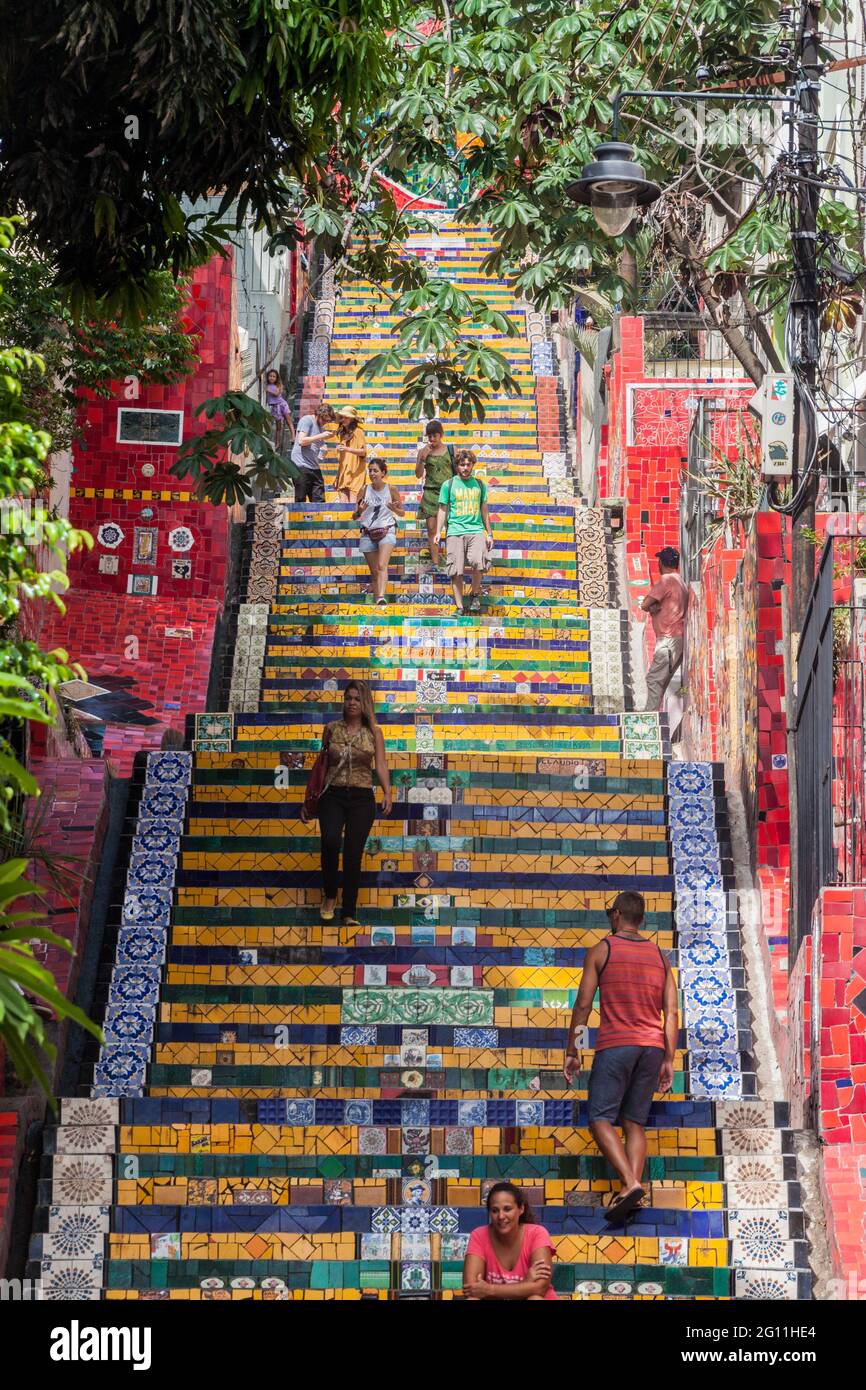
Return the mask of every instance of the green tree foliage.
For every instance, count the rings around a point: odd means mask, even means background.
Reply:
[[[23,384],[45,369],[41,359],[26,348],[9,344],[0,347],[0,841],[8,846],[20,813],[21,799],[39,795],[37,783],[15,755],[12,732],[30,722],[52,724],[56,716],[51,693],[56,684],[82,672],[70,666],[63,650],[45,651],[22,634],[19,624],[23,606],[51,602],[63,609],[61,594],[68,581],[55,561],[78,546],[90,543],[90,538],[61,519],[50,518],[36,509],[45,481],[45,465],[51,442],[46,431],[35,428],[28,417]],[[42,891],[26,879],[27,859],[12,856],[0,864],[0,1039],[22,1083],[35,1080],[48,1092],[51,1083],[39,1054],[54,1055],[32,999],[42,999],[58,1018],[70,1018],[99,1036],[99,1030],[59,993],[50,972],[35,959],[31,943],[40,941],[69,950],[71,946],[39,924],[39,914],[19,906]],[[8,253],[16,233],[13,221],[0,218],[0,253]],[[5,278],[0,261],[0,294]]]
[[[195,371],[198,344],[185,323],[187,280],[174,281],[167,270],[155,276],[152,305],[146,318],[127,324],[118,321],[90,319],[75,322],[67,302],[56,286],[54,265],[39,252],[22,246],[19,234],[18,244],[0,252],[0,273],[5,287],[0,302],[0,343],[12,343],[39,355],[42,366],[23,372],[20,405],[23,419],[50,435],[53,451],[68,448],[74,438],[79,392],[84,388],[105,399],[112,395],[112,383],[133,379],[140,386],[172,383]]]
[[[263,225],[275,228],[288,205],[287,174],[304,177],[329,143],[336,107],[347,121],[356,119],[374,103],[392,57],[385,27],[397,20],[391,0],[177,0],[49,0],[25,7],[5,0],[0,9],[0,211],[28,210],[28,236],[57,265],[58,279],[78,312],[99,306],[126,319],[153,308],[160,270],[180,275],[218,251],[224,233],[219,218],[185,212],[183,203],[217,189],[242,218],[250,208]]]

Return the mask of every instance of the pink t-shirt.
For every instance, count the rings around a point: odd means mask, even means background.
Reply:
[[[467,1248],[467,1254],[480,1257],[485,1263],[485,1280],[492,1284],[520,1283],[528,1278],[534,1255],[540,1248],[550,1252],[552,1259],[553,1243],[549,1234],[543,1226],[536,1224],[527,1224],[522,1227],[523,1237],[521,1248],[516,1265],[512,1270],[504,1270],[501,1266],[493,1247],[489,1225],[477,1227],[471,1234]],[[557,1296],[551,1285],[544,1298],[556,1300]]]
[[[684,618],[688,601],[688,591],[677,572],[667,572],[661,576],[649,591],[648,599],[657,601],[660,606],[651,613],[651,620],[656,638],[682,637],[684,630]]]

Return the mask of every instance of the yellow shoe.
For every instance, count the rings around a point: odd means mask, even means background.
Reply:
[[[325,909],[324,904],[320,908],[320,920],[327,923],[333,921],[335,916],[335,910],[333,907],[329,910]]]

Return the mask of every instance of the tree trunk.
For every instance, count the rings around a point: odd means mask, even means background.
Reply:
[[[664,233],[667,242],[687,264],[695,287],[702,298],[716,325],[736,358],[756,385],[760,385],[765,373],[763,365],[752,350],[739,328],[725,321],[725,303],[713,290],[712,277],[706,267],[694,242],[683,231],[668,223]]]

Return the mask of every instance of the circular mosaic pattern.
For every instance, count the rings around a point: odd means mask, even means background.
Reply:
[[[75,1124],[63,1127],[63,1136],[66,1149],[86,1153],[104,1149],[112,1131],[112,1127],[104,1123]]]
[[[766,1145],[766,1134],[764,1130],[758,1129],[749,1130],[745,1129],[725,1129],[725,1147],[732,1152],[745,1154],[762,1152]]]
[[[86,1255],[92,1251],[95,1244],[102,1241],[103,1235],[98,1217],[85,1210],[71,1212],[63,1216],[57,1228],[52,1234],[53,1245],[58,1254],[67,1258],[74,1258]]]
[[[60,1164],[55,1160],[54,1173],[54,1195],[60,1199],[61,1204],[74,1205],[72,1204],[91,1205],[104,1198],[105,1168],[97,1158],[77,1158],[71,1162]]]
[[[776,1301],[787,1300],[788,1295],[786,1282],[780,1276],[774,1277],[769,1273],[765,1275],[751,1275],[747,1278],[738,1291],[738,1297],[749,1300],[767,1300]]]
[[[698,1044],[700,1047],[721,1049],[727,1044],[737,1045],[737,1032],[735,1022],[720,1015],[711,1015],[707,1014],[688,1024],[688,1031],[692,1045]]]
[[[747,1259],[759,1265],[771,1265],[777,1263],[784,1256],[786,1242],[780,1233],[776,1222],[770,1218],[758,1216],[746,1218],[738,1223],[736,1234],[742,1245]]]
[[[109,522],[100,525],[97,532],[97,539],[100,545],[107,549],[113,550],[119,547],[125,539],[125,533],[117,523]]]
[[[182,553],[191,550],[194,544],[194,538],[190,528],[183,526],[179,526],[170,531],[168,537],[169,545],[172,551]]]
[[[75,1268],[52,1271],[49,1279],[42,1284],[42,1297],[50,1301],[91,1300],[100,1289],[96,1272]]]

